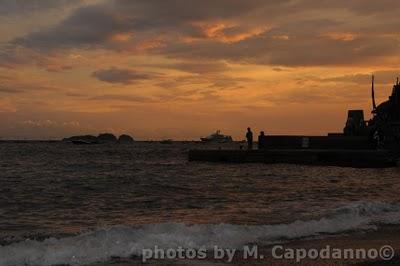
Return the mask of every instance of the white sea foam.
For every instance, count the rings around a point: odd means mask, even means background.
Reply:
[[[247,243],[269,244],[284,239],[288,239],[317,236],[323,234],[339,233],[343,231],[365,229],[374,229],[377,224],[387,223],[394,224],[400,224],[400,205],[381,203],[355,203],[336,210],[322,219],[305,221],[297,221],[289,224],[248,226],[227,224],[211,225],[157,224],[137,227],[119,226],[103,229],[73,237],[61,239],[50,238],[42,242],[30,240],[0,247],[0,266],[23,265],[50,265],[61,264],[82,265],[109,260],[111,256],[128,257],[134,255],[141,255],[141,250],[145,248],[152,248],[156,245],[161,248],[211,248],[215,245],[224,248],[239,248]]]

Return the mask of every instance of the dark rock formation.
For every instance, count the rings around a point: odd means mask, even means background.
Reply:
[[[125,135],[121,135],[118,139],[118,143],[123,144],[131,144],[135,141],[134,140],[131,136],[124,134]]]
[[[117,140],[116,136],[110,133],[102,133],[104,134],[99,134],[97,137],[92,135],[88,135],[74,136],[68,138],[64,138],[63,141],[66,142],[70,142],[76,144],[96,144],[113,143],[117,143],[118,140]],[[124,144],[127,141],[127,137],[123,137]],[[129,137],[133,142],[133,140],[130,136],[126,136]]]
[[[102,133],[104,134],[100,134],[97,138],[98,142],[101,143],[116,143],[117,141],[117,140],[116,136],[110,133]]]
[[[88,135],[82,135],[80,136],[73,136],[68,138],[64,138],[63,141],[66,142],[80,142],[84,143],[93,144],[98,143],[98,138],[96,136]]]

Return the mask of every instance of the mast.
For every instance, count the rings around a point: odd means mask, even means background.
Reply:
[[[374,80],[374,75],[372,75],[372,100],[373,110],[376,110],[376,106],[375,95]]]

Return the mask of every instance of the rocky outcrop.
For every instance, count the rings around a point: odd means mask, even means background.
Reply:
[[[110,133],[102,133],[104,134],[99,134],[97,137],[92,135],[85,135],[73,136],[68,138],[64,138],[63,141],[66,142],[70,142],[76,144],[96,144],[113,143],[117,143],[118,140],[115,135],[114,135]]]
[[[97,139],[99,143],[116,143],[118,141],[115,135],[114,135],[110,133],[102,133],[104,134],[99,134],[97,138]]]
[[[98,138],[96,136],[90,135],[82,135],[80,136],[73,136],[68,138],[64,138],[63,141],[66,142],[76,142],[76,143],[80,142],[84,143],[93,144],[98,143]]]
[[[125,134],[121,135],[118,139],[118,143],[123,144],[131,144],[135,141],[134,140],[131,136]]]

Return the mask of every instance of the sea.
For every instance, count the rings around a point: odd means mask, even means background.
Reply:
[[[240,143],[215,145],[192,142],[175,142],[171,144],[162,144],[158,142],[136,142],[132,144],[76,145],[60,142],[27,142],[23,143],[3,142],[0,146],[0,266],[23,265],[85,265],[104,262],[116,257],[126,258],[141,255],[143,249],[156,247],[165,248],[210,248],[216,245],[225,248],[236,248],[250,243],[264,245],[304,238],[324,237],[351,232],[374,230],[381,225],[400,223],[400,168],[374,169],[365,169],[277,164],[225,164],[188,161],[188,150],[193,149],[224,148],[237,148]]]

